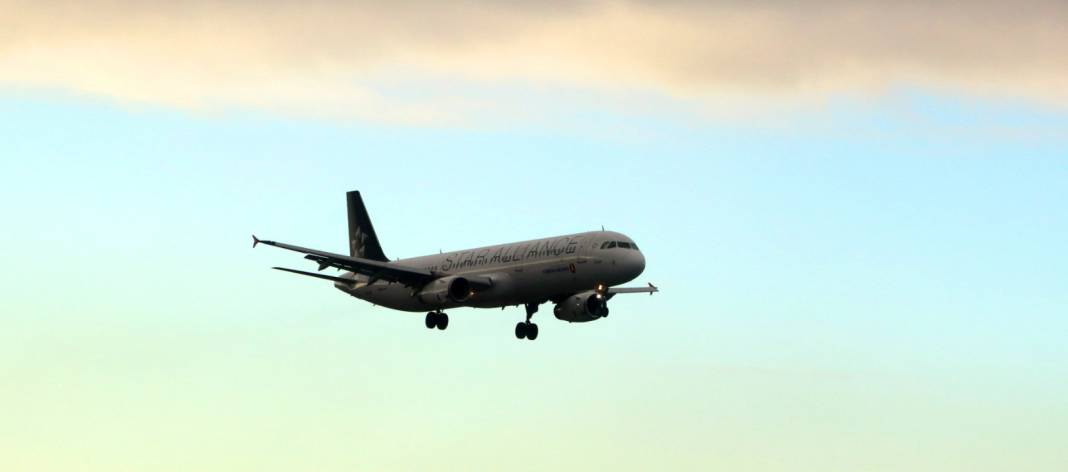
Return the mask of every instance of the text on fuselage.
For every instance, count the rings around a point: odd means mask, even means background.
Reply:
[[[577,253],[578,239],[570,237],[560,238],[505,246],[468,251],[462,251],[450,254],[438,265],[427,267],[430,271],[441,271],[445,272],[487,265],[510,263],[546,257],[556,257],[567,254]]]

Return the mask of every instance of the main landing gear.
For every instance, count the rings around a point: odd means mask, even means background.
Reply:
[[[439,311],[428,312],[425,320],[425,324],[428,329],[436,328],[440,330],[444,330],[447,328],[449,321],[448,315]]]
[[[537,324],[531,323],[530,320],[533,315],[538,309],[538,304],[526,304],[526,321],[517,323],[515,330],[515,334],[518,340],[525,338],[531,340],[535,340],[538,335],[538,328]]]

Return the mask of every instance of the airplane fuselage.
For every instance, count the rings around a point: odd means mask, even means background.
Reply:
[[[645,258],[631,239],[619,232],[595,231],[477,248],[398,260],[396,264],[425,269],[443,278],[451,276],[478,276],[492,279],[492,286],[474,291],[470,297],[461,303],[447,297],[414,296],[412,288],[403,284],[384,280],[371,281],[365,275],[346,273],[343,278],[355,280],[355,284],[336,282],[335,286],[346,293],[374,304],[398,310],[418,312],[463,306],[487,308],[545,302],[559,296],[589,290],[597,285],[610,286],[625,283],[638,277],[645,268]]]

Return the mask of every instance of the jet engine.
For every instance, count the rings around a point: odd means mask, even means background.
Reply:
[[[591,290],[574,295],[556,304],[554,308],[554,313],[555,317],[561,320],[572,322],[583,322],[590,321],[607,316],[609,311],[607,307],[607,300],[603,295]]]
[[[425,303],[431,304],[442,303],[449,301],[462,303],[470,298],[473,293],[471,282],[465,278],[460,276],[450,276],[437,279],[426,285],[418,294],[419,299]]]

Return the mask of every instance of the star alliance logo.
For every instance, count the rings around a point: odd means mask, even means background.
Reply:
[[[362,257],[364,255],[365,241],[367,237],[362,231],[360,227],[357,227],[353,238],[350,242],[350,249],[353,255]]]

